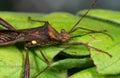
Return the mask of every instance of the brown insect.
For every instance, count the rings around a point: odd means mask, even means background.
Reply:
[[[24,46],[24,47],[26,51],[26,58],[25,62],[24,73],[23,78],[30,78],[30,65],[29,60],[28,47],[37,46],[41,46],[45,45],[44,46],[48,44],[53,45],[51,44],[66,45],[70,46],[73,45],[83,45],[89,48],[91,48],[98,51],[106,54],[110,56],[111,58],[111,55],[106,52],[102,50],[89,45],[86,43],[82,42],[78,42],[67,44],[62,44],[60,43],[65,43],[69,41],[74,38],[79,37],[92,33],[102,33],[108,35],[104,30],[99,31],[91,30],[86,28],[78,27],[77,26],[83,18],[84,17],[85,17],[91,8],[96,2],[96,0],[94,0],[94,1],[90,7],[87,11],[79,20],[73,27],[70,31],[66,32],[64,28],[63,30],[62,28],[61,33],[59,33],[49,24],[50,23],[46,21],[32,20],[29,16],[29,20],[31,21],[38,22],[42,22],[46,23],[42,26],[34,28],[27,29],[17,30],[11,25],[7,22],[1,18],[0,19],[0,24],[7,28],[9,30],[0,30],[0,44],[1,46],[6,45],[13,44],[19,42],[26,42]],[[82,29],[90,32],[87,33],[82,35],[75,36],[72,36],[71,33],[77,31],[78,29]],[[45,62],[46,62],[48,66],[42,71],[35,76],[35,78],[47,69],[50,65],[49,61],[47,60],[42,51],[40,51],[40,52],[45,60]]]

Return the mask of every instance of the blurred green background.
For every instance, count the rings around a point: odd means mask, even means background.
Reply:
[[[93,0],[0,0],[0,11],[10,11],[25,12],[33,12],[48,13],[57,11],[61,11],[75,13],[81,10],[86,9],[87,9],[89,5]],[[106,9],[119,10],[120,10],[120,0],[97,0],[97,3],[95,7],[94,8]]]

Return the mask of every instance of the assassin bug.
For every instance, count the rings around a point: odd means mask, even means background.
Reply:
[[[71,27],[71,30],[67,32],[63,29],[62,28],[61,33],[59,33],[48,23],[50,22],[44,21],[34,20],[29,17],[29,20],[35,22],[42,22],[46,23],[42,26],[34,28],[27,29],[17,30],[11,25],[7,22],[1,18],[0,19],[0,24],[7,28],[9,30],[0,30],[0,43],[1,47],[3,45],[13,44],[19,42],[26,42],[24,46],[26,53],[25,65],[24,70],[24,74],[23,78],[30,78],[30,65],[29,60],[28,47],[39,46],[44,46],[48,44],[53,45],[51,44],[66,45],[70,46],[73,45],[83,45],[89,48],[91,48],[98,51],[106,54],[110,56],[110,57],[112,56],[108,53],[102,50],[89,45],[86,43],[82,42],[78,42],[67,44],[68,43],[64,44],[60,44],[60,43],[64,43],[69,41],[74,38],[79,37],[92,33],[101,33],[105,34],[109,36],[109,34],[105,33],[105,30],[98,31],[92,30],[86,28],[78,27],[77,26],[83,18],[83,17],[87,15],[87,14],[91,8],[96,2],[96,0],[94,0],[94,1],[90,7],[87,11],[78,21],[73,27],[72,29]],[[77,31],[78,29],[82,29],[90,32],[87,33],[82,35],[72,36],[71,33]],[[45,69],[35,76],[36,77],[47,69],[50,65],[49,61],[48,61],[40,49],[40,52],[48,66]]]

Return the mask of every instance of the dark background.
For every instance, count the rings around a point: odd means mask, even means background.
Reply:
[[[87,9],[88,8],[90,4],[93,0],[0,0],[0,11],[10,11],[25,12],[31,12],[44,13],[48,13],[57,11],[61,11],[75,13],[83,9]],[[105,9],[116,10],[120,10],[120,0],[97,0],[97,3],[95,7],[93,8]]]

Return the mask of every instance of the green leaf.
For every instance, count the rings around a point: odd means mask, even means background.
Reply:
[[[20,51],[19,53],[19,50],[14,46],[1,46],[0,49],[0,77],[3,78],[16,78],[14,77],[19,78],[21,73],[23,69],[22,64],[22,55]]]
[[[90,68],[89,68],[80,72],[74,74],[69,77],[70,78],[119,78],[120,76],[120,75],[101,75],[96,72],[96,68],[94,67]]]
[[[68,30],[70,30],[75,22],[78,20],[77,17],[73,16],[72,14],[66,13],[54,13],[47,16],[44,16],[40,14],[35,14],[19,13],[2,12],[0,13],[0,17],[7,21],[13,26],[17,29],[23,29],[35,27],[43,25],[44,24],[38,23],[31,23],[27,20],[29,15],[30,17],[31,15],[32,19],[36,19],[49,21],[52,26],[53,26],[59,33],[62,28]],[[1,47],[0,54],[1,56],[3,51],[4,53],[7,52],[3,50],[5,50],[9,51],[9,56],[6,53],[0,60],[4,60],[3,59],[5,60],[1,62],[2,72],[0,76],[1,77],[10,78],[18,78],[23,76],[24,64],[25,58],[25,54],[24,45],[18,43],[15,45],[8,45],[11,46],[15,46],[15,48],[5,48]],[[41,71],[47,66],[45,62],[42,60],[40,59],[44,59],[41,56],[39,49],[34,48],[30,48],[29,54],[30,60],[31,74],[30,74],[32,78],[36,73],[37,73]],[[66,78],[67,74],[65,73],[67,73],[66,69],[62,70],[54,68],[50,67],[50,68],[38,77],[43,78]],[[47,59],[51,62],[56,55],[62,50],[64,49],[64,46],[45,46],[47,47],[42,47],[42,50]],[[15,52],[13,49],[19,50],[18,51],[20,54],[21,52],[21,57],[19,58],[23,61],[15,60],[20,63],[18,67],[13,70],[13,68],[11,68],[11,65],[7,62],[6,63],[9,65],[5,66],[4,63],[5,61],[10,61],[8,60],[10,55],[11,56],[13,57],[10,59],[14,60],[16,59],[12,53],[11,52],[15,53],[17,58],[19,55],[16,50]],[[18,63],[14,62],[12,63],[13,67]],[[8,74],[4,72],[8,70],[7,68],[9,68]],[[13,75],[14,72],[16,72],[18,74]],[[69,26],[71,27],[67,28],[69,24]],[[2,27],[1,29],[5,27],[0,26]],[[8,58],[8,59],[6,58],[7,56]],[[13,72],[11,71],[15,71]],[[66,19],[68,20],[65,20]],[[76,20],[73,20],[74,19]],[[21,71],[18,71],[19,70]]]
[[[91,58],[84,58],[80,59],[79,57],[79,59],[75,58],[70,58],[62,60],[52,63],[52,67],[59,69],[63,69],[66,70],[64,69],[68,70],[66,69],[79,68],[84,68],[88,67],[93,66],[93,60],[92,62]]]
[[[18,46],[14,47],[14,45],[10,45],[8,47],[5,46],[6,47],[1,46],[0,49],[0,67],[1,65],[0,69],[1,69],[0,77],[5,78],[21,78],[23,75],[24,66],[25,58],[25,54],[24,45],[20,44],[15,44]],[[30,16],[34,19],[34,18],[37,19],[39,18],[39,20],[41,16],[44,16],[40,14],[35,14],[19,13],[2,12],[0,13],[0,17],[7,21],[13,26],[17,29],[21,29],[30,28],[38,26],[40,26],[43,24],[39,23],[31,23],[27,20],[29,15]],[[35,74],[41,71],[46,67],[46,63],[40,59],[40,53],[39,49],[33,49],[30,51],[29,52],[31,72],[31,77],[35,76]],[[40,78],[66,78],[66,70],[62,70],[62,71],[57,70],[49,71],[53,69],[50,69],[47,71],[43,74],[42,74]],[[51,60],[55,57],[54,56],[58,54],[63,48],[56,48],[57,46],[56,47],[52,46],[48,46],[43,48],[42,49],[45,55],[48,59],[48,60],[53,61]],[[14,51],[14,49],[16,50],[18,51]],[[12,47],[8,48],[10,46]],[[15,61],[15,62],[13,61],[14,59]],[[8,71],[7,72],[7,73],[4,72]],[[20,55],[21,53],[21,57]],[[31,52],[32,51],[34,52]],[[48,56],[50,57],[47,57]],[[18,58],[20,59],[17,59]],[[10,60],[11,59],[13,60]],[[14,62],[11,62],[12,61]]]
[[[120,12],[111,11],[103,10],[92,10],[89,12],[91,13],[87,15],[89,16],[85,18],[87,19],[83,20],[86,22],[90,22],[90,26],[86,25],[91,28],[95,26],[95,28],[98,28],[99,26],[99,30],[107,29],[105,30],[109,31],[106,33],[108,33],[112,36],[114,40],[112,42],[111,39],[108,37],[106,37],[102,35],[101,35],[98,37],[95,36],[95,39],[91,42],[90,42],[91,44],[89,45],[92,45],[98,48],[100,48],[105,51],[110,53],[112,56],[112,58],[109,58],[107,55],[100,53],[97,52],[92,50],[91,52],[91,56],[94,62],[94,63],[97,67],[97,72],[103,74],[119,74],[120,72],[120,67],[119,69],[120,62],[119,58],[120,58],[119,52],[120,48],[119,49],[120,43],[120,23],[117,21],[120,21],[118,18],[119,16],[120,18]],[[94,21],[87,21],[88,19],[92,19]],[[81,13],[83,13],[82,11]]]
[[[106,15],[104,14],[106,13],[101,14],[97,15],[99,11],[92,13],[92,10],[91,10],[87,17],[84,18],[78,26],[94,30],[107,30],[107,33],[111,35],[114,39],[114,41],[108,36],[101,33],[98,33],[86,35],[81,37],[75,38],[69,41],[68,43],[79,42],[87,43],[92,46],[105,51],[111,54],[113,57],[111,58],[107,55],[103,53],[101,53],[92,49],[90,49],[90,53],[95,65],[97,66],[97,72],[99,72],[101,74],[119,74],[120,72],[118,67],[120,64],[119,57],[120,57],[118,53],[119,53],[119,46],[120,40],[119,42],[120,34],[119,36],[120,32],[119,23],[115,21],[115,16],[114,19],[103,17],[102,19],[102,15]],[[73,14],[67,13],[53,13],[46,15],[42,14],[22,13],[16,13],[4,12],[0,12],[0,17],[1,17],[7,21],[17,29],[21,29],[32,28],[43,25],[43,23],[32,23],[27,20],[28,16],[32,17],[32,19],[35,19],[49,21],[49,22],[53,28],[54,27],[59,33],[61,30],[61,29],[65,29],[68,32],[79,19],[80,17],[72,15]],[[64,50],[65,53],[76,57],[77,55],[77,58],[83,56],[88,56],[89,54],[89,52],[88,47],[87,47],[84,45],[72,46],[68,48],[65,51],[65,46],[55,45],[57,46],[51,45],[43,47],[41,47],[41,48],[44,53],[44,54],[49,61],[52,62],[51,65],[48,70],[42,73],[38,78],[66,78],[67,76],[67,69],[72,68],[72,64],[74,68],[75,67],[78,67],[75,65],[80,64],[79,61],[82,62],[81,59],[77,59],[71,58],[67,60],[55,61],[53,60],[55,56],[59,54],[60,52]],[[5,78],[21,78],[23,74],[24,63],[25,59],[25,54],[24,45],[18,43],[15,45],[1,46],[0,49],[0,73],[0,77]],[[32,77],[37,73],[41,71],[47,66],[42,57],[40,53],[39,49],[34,47],[35,48],[29,48],[30,61],[31,71],[31,77]],[[79,30],[71,34],[72,36],[81,35],[84,33],[87,33],[88,31],[83,30]],[[107,13],[109,11],[105,11],[109,16],[112,15],[117,12]],[[88,65],[85,63],[83,61],[83,66],[86,64],[86,68]],[[74,62],[70,62],[70,60],[74,60]],[[82,14],[86,11],[84,11],[80,13]],[[1,26],[1,30],[3,28],[5,28]],[[106,19],[109,20],[111,21],[107,21],[106,21]],[[90,60],[85,60],[87,61],[90,62]],[[92,16],[92,15],[96,15],[96,16]],[[99,17],[98,17],[99,15],[101,16]],[[112,20],[113,20],[114,20],[113,23]],[[87,57],[83,58],[86,59],[86,58]],[[4,72],[8,71],[7,72],[7,73]],[[117,16],[116,19],[117,21]],[[61,66],[66,66],[64,67]],[[62,68],[61,70],[60,67]]]

